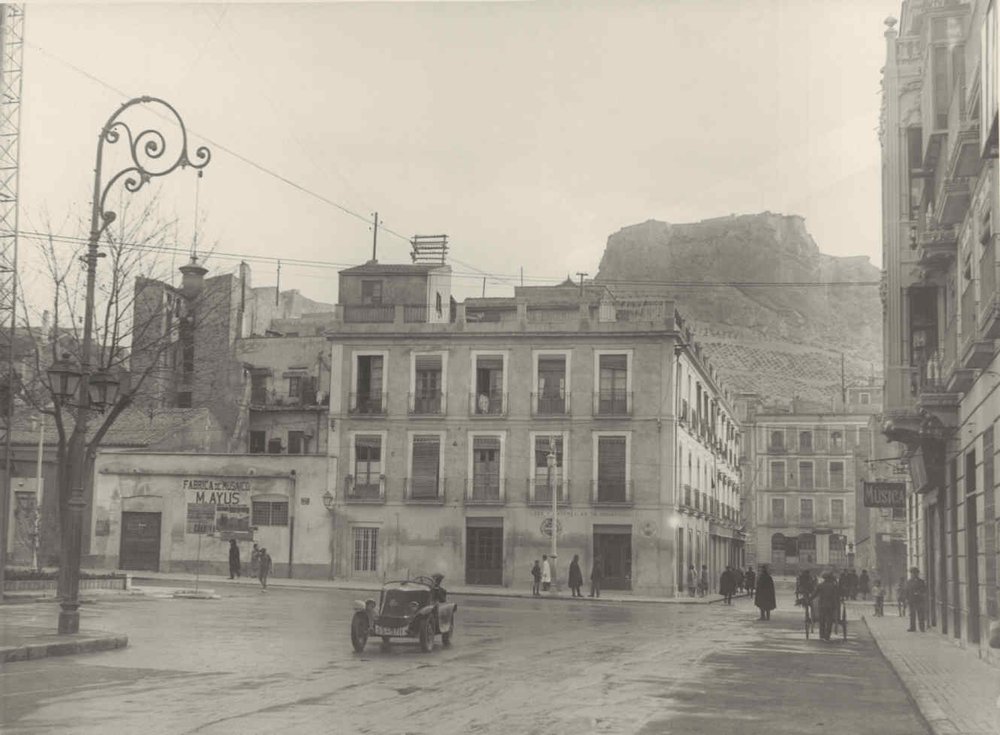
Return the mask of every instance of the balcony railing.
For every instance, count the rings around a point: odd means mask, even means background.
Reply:
[[[444,394],[441,392],[431,392],[429,393],[410,393],[408,397],[409,399],[409,413],[412,415],[442,415],[445,413],[444,404]]]
[[[998,265],[996,257],[996,242],[999,235],[994,235],[983,240],[983,252],[980,262],[980,292],[982,296],[980,307],[980,324],[983,338],[988,339],[1000,338],[1000,293],[998,293]]]
[[[377,304],[379,305],[367,305],[347,304],[342,308],[344,309],[343,316],[344,322],[351,323],[393,323],[395,314],[395,307],[391,305]]]
[[[352,475],[346,475],[345,480],[345,501],[351,503],[385,503],[386,478],[382,474],[377,480],[372,477],[356,482]]]
[[[527,503],[530,505],[543,505],[551,506],[552,499],[552,495],[546,479],[532,478],[527,478]],[[568,505],[570,496],[570,480],[566,479],[558,478],[556,483],[557,493],[557,501],[558,505]]]
[[[418,305],[404,305],[403,310],[403,317],[404,323],[426,323],[428,320],[428,308],[426,304],[420,304]]]
[[[570,393],[555,396],[532,393],[531,398],[535,415],[568,415],[570,412]]]
[[[405,478],[404,482],[405,500],[412,503],[443,504],[446,498],[447,479],[440,478]]]
[[[977,337],[977,312],[976,295],[973,281],[968,281],[961,298],[961,344],[960,353],[964,354],[970,345]]]
[[[629,481],[617,480],[595,480],[592,486],[592,501],[596,504],[630,504],[632,501],[632,483]]]
[[[492,392],[474,393],[470,394],[470,413],[473,415],[506,415],[506,394],[501,392]]]
[[[594,393],[594,413],[598,416],[629,416],[631,413],[632,401],[632,396],[631,392],[616,390],[601,390]]]
[[[505,502],[505,481],[494,475],[478,475],[467,480],[465,500],[465,504],[501,504]]]
[[[384,393],[373,395],[351,393],[350,398],[350,413],[361,415],[385,415],[388,395]]]

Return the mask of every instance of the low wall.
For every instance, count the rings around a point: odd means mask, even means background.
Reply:
[[[56,591],[58,584],[58,580],[54,579],[44,580],[4,580],[3,592],[48,591]],[[87,590],[103,589],[114,590],[127,590],[127,580],[125,576],[111,579],[79,579],[79,587],[80,591]]]

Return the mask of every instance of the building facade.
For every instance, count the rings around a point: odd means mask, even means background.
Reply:
[[[882,430],[898,446],[910,473],[908,552],[929,583],[930,623],[942,633],[989,656],[985,641],[990,623],[999,619],[995,428],[1000,409],[996,340],[1000,335],[997,254],[998,208],[997,169],[997,0],[925,2],[903,1],[900,18],[887,20],[881,138],[883,170],[884,349],[886,368],[886,401]]]

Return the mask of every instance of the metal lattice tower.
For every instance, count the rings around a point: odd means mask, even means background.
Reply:
[[[11,438],[14,407],[15,334],[18,275],[19,156],[23,45],[24,9],[22,5],[2,4],[0,8],[0,336],[0,414],[2,421],[4,455],[3,482],[0,492],[0,570],[0,584],[2,584],[6,545],[12,469]]]

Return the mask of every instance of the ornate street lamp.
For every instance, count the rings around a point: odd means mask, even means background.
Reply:
[[[108,208],[108,195],[120,186],[128,193],[136,193],[153,179],[165,176],[180,168],[204,169],[212,157],[207,147],[199,146],[194,151],[194,161],[189,157],[187,131],[182,119],[174,107],[160,98],[142,96],[123,103],[100,130],[95,166],[91,224],[87,253],[83,259],[87,266],[85,311],[79,371],[64,358],[48,370],[53,392],[62,397],[77,395],[77,412],[66,455],[66,466],[61,474],[71,489],[67,504],[68,514],[66,531],[63,536],[63,585],[58,633],[69,634],[79,632],[79,580],[82,534],[83,489],[86,466],[87,429],[92,407],[101,410],[114,404],[117,397],[117,379],[105,372],[91,368],[95,298],[96,266],[99,258],[98,245],[107,227],[115,221],[118,213]],[[134,128],[122,117],[127,111],[143,105],[177,126],[167,134],[153,127]],[[105,144],[113,146],[125,143],[126,163],[103,183],[103,160]],[[180,133],[176,146],[168,146],[168,136]],[[166,155],[176,149],[176,155]]]
[[[327,511],[332,511],[334,507],[334,497],[328,489],[322,496],[322,500],[323,504]]]

